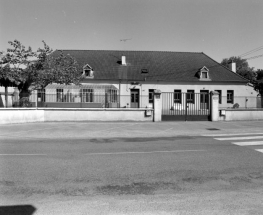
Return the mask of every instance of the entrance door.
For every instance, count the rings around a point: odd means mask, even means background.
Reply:
[[[139,108],[139,89],[131,89],[131,108]]]
[[[207,90],[200,90],[200,109],[208,109],[209,107],[209,91]]]

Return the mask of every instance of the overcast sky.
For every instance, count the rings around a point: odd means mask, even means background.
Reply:
[[[52,49],[77,49],[100,50],[145,50],[168,51],[197,52],[203,52],[218,62],[227,57],[240,55],[256,48],[261,47],[259,51],[251,53],[247,58],[263,54],[263,0],[0,0],[0,50],[5,51],[9,47],[8,41],[16,39],[20,41],[26,46],[30,46],[35,50],[43,45],[40,41],[44,40]],[[248,61],[250,66],[263,69],[263,57]],[[120,39],[129,39],[124,42]]]

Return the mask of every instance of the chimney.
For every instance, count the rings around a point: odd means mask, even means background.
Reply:
[[[236,63],[232,61],[231,61],[229,62],[228,63],[229,68],[232,72],[236,73]]]
[[[124,65],[126,65],[126,56],[122,56],[121,60],[121,64]]]

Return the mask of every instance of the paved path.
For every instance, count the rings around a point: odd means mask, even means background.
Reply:
[[[54,122],[48,123],[38,123],[18,124],[0,125],[0,136],[5,137],[10,136],[18,137],[39,138],[43,137],[47,138],[64,137],[80,138],[83,137],[87,138],[98,137],[148,137],[171,136],[186,135],[194,136],[204,134],[236,133],[249,132],[262,132],[263,126],[263,121],[246,121],[224,122],[212,122],[208,121],[198,122],[189,122],[161,122],[157,123],[137,122],[68,122],[58,123]]]

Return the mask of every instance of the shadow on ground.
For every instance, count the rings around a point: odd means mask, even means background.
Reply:
[[[174,183],[168,183],[162,182],[156,183],[158,182],[153,183],[149,183],[139,182],[138,183],[134,183],[127,185],[109,185],[98,187],[97,188],[97,192],[106,195],[136,195],[140,194],[149,195],[153,195],[155,191],[159,190],[160,189],[166,189],[164,190],[170,189],[180,191],[180,188]]]
[[[173,136],[171,137],[141,137],[123,138],[94,138],[89,140],[89,142],[94,143],[108,143],[125,142],[136,142],[143,143],[141,142],[165,141],[185,140],[186,140],[199,138],[198,137],[200,136]],[[200,137],[203,138],[207,138],[205,137]]]
[[[30,205],[15,205],[11,206],[0,206],[0,215],[33,215],[36,210],[36,208],[34,206]]]

